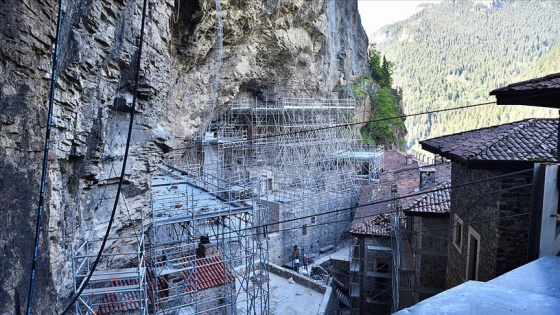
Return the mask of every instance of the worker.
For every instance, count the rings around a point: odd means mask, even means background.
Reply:
[[[294,245],[292,251],[292,258],[291,256],[292,263],[292,267],[295,268],[295,260],[298,259],[299,259],[299,249],[297,245]]]
[[[300,260],[296,258],[294,262],[295,267],[295,271],[299,273],[299,268],[301,264]]]
[[[305,270],[308,271],[308,259],[306,254],[304,254],[302,259],[303,265]]]

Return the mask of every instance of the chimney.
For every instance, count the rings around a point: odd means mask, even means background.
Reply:
[[[435,186],[436,182],[435,173],[436,175],[436,169],[432,167],[424,167],[426,168],[421,168],[419,169],[420,173],[420,190],[422,190],[430,187]]]
[[[406,155],[406,165],[411,165],[413,161],[413,156],[411,154],[407,154],[409,155]]]
[[[200,238],[200,242],[198,247],[196,250],[196,254],[197,258],[213,257],[218,255],[218,248],[216,243],[212,243],[209,238],[208,236],[201,236]]]
[[[391,198],[390,207],[393,208],[398,208],[399,203],[400,204],[399,200],[393,200],[396,199],[398,196],[398,188],[397,184],[392,184],[391,187]]]

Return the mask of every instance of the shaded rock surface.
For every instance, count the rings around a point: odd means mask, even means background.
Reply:
[[[214,115],[225,109],[228,102],[237,98],[328,97],[347,96],[341,86],[352,82],[366,73],[367,38],[361,26],[356,0],[219,0],[220,12],[214,0],[149,1],[135,120],[123,194],[127,205],[120,207],[112,230],[117,236],[139,230],[140,212],[150,213],[150,175],[170,151],[177,150]],[[70,0],[65,2],[51,138],[45,208],[43,219],[35,293],[34,314],[56,314],[64,307],[71,290],[71,248],[83,240],[102,236],[108,224],[124,154],[129,116],[133,97],[135,62],[138,52],[142,2],[126,0]],[[0,120],[0,200],[2,204],[0,216],[0,314],[18,314],[25,311],[39,191],[57,11],[55,3],[41,0],[2,0],[0,4]]]

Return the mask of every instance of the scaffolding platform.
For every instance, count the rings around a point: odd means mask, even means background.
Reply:
[[[272,262],[279,264],[295,260],[294,243],[299,246],[298,255],[319,250],[326,246],[339,243],[345,236],[351,217],[351,211],[341,211],[355,206],[364,184],[376,182],[382,162],[382,148],[365,145],[353,120],[356,112],[356,101],[352,99],[329,99],[284,98],[273,100],[238,100],[230,103],[230,108],[192,139],[187,151],[179,153],[184,160],[168,171],[172,173],[171,178],[160,177],[153,185],[160,190],[154,191],[154,229],[152,239],[158,244],[154,259],[170,259],[176,255],[163,247],[178,247],[181,251],[196,250],[200,235],[206,235],[223,248],[220,252],[226,264],[231,264],[236,270],[241,261],[246,262],[245,254],[251,259],[259,257],[257,266],[264,265],[270,256]],[[257,295],[245,299],[254,313],[266,315],[267,289],[259,287]],[[246,296],[256,275],[236,274],[242,291],[239,296]],[[268,228],[277,235],[270,239],[274,244],[268,248]],[[251,228],[256,239],[245,232]],[[215,235],[225,235],[221,241]],[[265,226],[257,222],[271,223]]]
[[[96,270],[92,275],[89,282],[91,283],[98,282],[116,281],[119,280],[135,279],[138,278],[139,273],[143,273],[144,271],[137,268],[123,268],[125,269],[103,270]],[[88,275],[77,275],[77,277],[84,277]]]
[[[147,314],[148,298],[146,282],[146,267],[144,259],[144,240],[143,235],[136,236],[109,238],[108,242],[112,244],[111,249],[106,249],[102,254],[96,269],[92,272],[93,264],[97,257],[97,252],[101,243],[101,239],[84,241],[73,251],[72,260],[73,280],[75,294],[83,287],[80,297],[75,305],[75,314],[112,314],[118,309],[125,309],[132,310],[139,314]],[[102,269],[101,266],[111,261],[120,261],[123,267],[115,269]],[[91,278],[86,283],[87,277],[91,272]]]
[[[217,173],[197,173],[162,164],[154,176],[152,191],[152,222],[149,233],[149,273],[153,279],[151,283],[151,302],[156,314],[167,314],[172,311],[187,310],[193,314],[198,314],[204,311],[210,314],[234,314],[238,308],[251,310],[260,305],[266,305],[268,298],[268,284],[251,281],[258,275],[267,275],[266,239],[258,227],[266,223],[266,213],[257,202],[259,195],[251,188],[246,188],[238,182],[234,183]],[[227,142],[215,141],[213,145],[220,145]],[[241,300],[238,296],[244,296],[245,301]]]

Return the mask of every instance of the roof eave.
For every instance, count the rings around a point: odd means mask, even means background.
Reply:
[[[490,95],[496,96],[497,104],[500,105],[522,105],[542,107],[555,108],[560,109],[560,99],[557,94],[560,93],[560,88],[552,88],[550,89],[538,89],[516,90],[494,90],[490,92]]]
[[[441,212],[415,211],[410,211],[404,210],[403,213],[408,217],[421,217],[440,218],[449,218],[449,211],[445,212]]]
[[[423,141],[420,141],[420,142],[422,149],[432,153],[437,154],[452,161],[458,162],[461,163],[466,164],[467,160],[463,157],[452,153],[448,151],[443,151],[440,147],[436,147],[429,144]]]
[[[552,162],[550,161],[518,161],[496,160],[471,160],[466,164],[469,169],[491,170],[506,171],[518,171],[526,169],[533,168],[535,163],[541,163]]]

